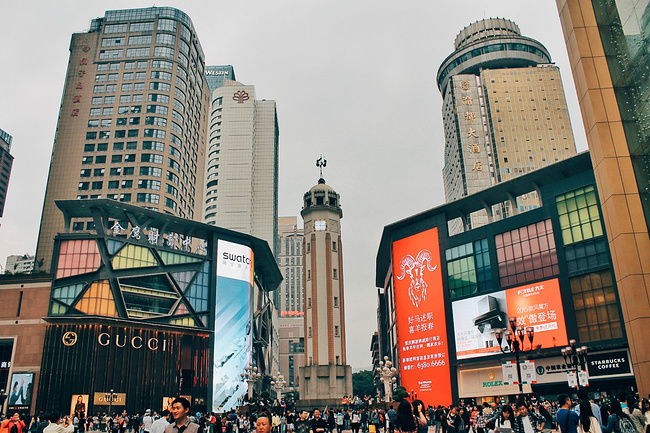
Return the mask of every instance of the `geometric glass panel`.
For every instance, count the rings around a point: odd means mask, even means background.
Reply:
[[[97,246],[96,241],[92,239],[76,240],[61,241],[59,251],[58,261],[56,269],[56,278],[61,278],[85,273],[94,271],[99,268],[101,261],[99,252]]]
[[[53,298],[66,304],[71,305],[74,300],[85,287],[84,283],[62,287],[57,288],[53,290],[52,295]]]
[[[170,265],[190,263],[194,263],[202,261],[203,259],[165,251],[160,251],[159,253],[165,265]]]
[[[147,248],[146,248],[130,244],[125,247],[117,254],[112,259],[112,263],[113,269],[122,269],[137,268],[153,266],[157,266],[158,263],[151,251]]]
[[[519,284],[524,284],[531,281],[550,277],[559,274],[559,268],[551,220],[548,219],[495,235],[495,241],[501,287]]]
[[[88,315],[96,315],[117,317],[117,313],[114,299],[108,279],[94,282],[75,306],[76,309]]]
[[[619,314],[615,283],[612,278],[611,269],[599,271],[570,278],[570,283],[579,338],[582,343],[619,338],[623,337],[623,329],[622,318]]]
[[[68,307],[65,306],[56,302],[52,302],[51,308],[50,311],[50,315],[63,315],[67,312],[68,308]]]
[[[127,278],[119,278],[119,283],[121,287],[127,286],[131,288],[147,289],[153,293],[164,292],[159,294],[165,297],[167,293],[172,293],[174,298],[178,298],[178,294],[173,287],[171,282],[166,274],[157,274],[155,275],[142,276]]]
[[[175,281],[176,281],[183,292],[187,289],[187,286],[193,277],[195,273],[195,271],[184,271],[182,272],[177,272],[171,273]]]
[[[190,313],[187,307],[182,303],[180,303],[174,314],[175,315],[185,315]]]
[[[107,241],[106,239],[107,248],[110,255],[114,255],[124,244],[124,242],[116,241],[117,240],[108,239]]]
[[[197,274],[195,279],[186,293],[188,299],[195,312],[199,312],[208,311],[209,289],[209,262],[206,261],[202,268]]]
[[[175,325],[191,327],[196,327],[196,324],[193,318],[189,317],[183,317],[185,318],[180,318],[171,320],[169,324]]]
[[[122,293],[126,306],[129,317],[150,317],[168,314],[178,299],[156,296],[151,296],[147,294],[138,293],[127,290],[123,290]]]
[[[598,207],[596,192],[592,185],[557,196],[556,203],[563,242],[566,245],[604,235],[603,234],[602,224]]]

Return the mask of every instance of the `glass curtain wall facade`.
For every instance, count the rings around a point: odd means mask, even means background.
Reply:
[[[63,199],[88,199],[107,198],[190,219],[200,220],[203,185],[203,158],[206,130],[205,112],[209,103],[209,91],[204,75],[204,54],[191,21],[187,15],[176,8],[153,8],[107,11],[104,17],[93,19],[89,32],[73,34],[70,46],[70,56],[48,178],[36,256],[38,261],[44,259],[43,270],[50,270],[54,236],[62,229],[63,222],[54,202]],[[92,230],[92,222],[81,220],[73,227],[78,231]]]
[[[650,246],[648,227],[650,220],[649,160],[648,151],[650,144],[650,104],[647,97],[650,90],[647,49],[650,43],[650,5],[648,1],[614,0],[595,0],[584,2],[576,0],[556,0],[566,43],[595,172],[610,249],[613,253],[615,279],[622,305],[626,331],[630,342],[634,367],[637,373],[640,395],[650,394],[650,351],[645,342],[649,323],[650,300],[648,253]]]
[[[531,172],[468,197],[430,210],[388,226],[384,230],[377,258],[377,284],[379,291],[379,330],[380,353],[391,355],[401,372],[408,372],[413,362],[411,354],[416,347],[420,317],[415,314],[414,329],[395,329],[395,277],[400,271],[390,254],[395,242],[404,242],[436,227],[440,234],[438,245],[426,245],[430,251],[440,248],[442,285],[447,314],[446,329],[438,329],[440,341],[448,341],[448,351],[441,366],[434,364],[430,372],[420,360],[416,366],[421,382],[435,376],[434,368],[451,365],[453,398],[476,398],[478,402],[515,398],[519,392],[516,385],[504,385],[501,380],[501,362],[514,359],[507,346],[501,351],[495,336],[496,329],[508,329],[508,318],[516,318],[518,326],[535,328],[534,351],[526,340],[523,360],[535,362],[537,373],[537,384],[525,387],[524,392],[533,392],[539,397],[569,391],[566,372],[560,351],[571,338],[590,348],[595,358],[627,346],[627,337],[609,249],[607,245],[605,225],[589,155],[585,152],[554,165]],[[486,203],[491,205],[507,195],[514,196],[532,185],[538,184],[542,206],[528,212],[513,216],[455,235],[447,231],[447,220],[460,212],[474,211]],[[631,365],[625,375],[591,373],[590,391],[614,393],[637,389]],[[436,284],[433,276],[439,271],[423,267],[421,284],[428,284],[427,293]],[[423,354],[440,360],[434,345]]]
[[[231,335],[233,323],[219,321],[217,305],[226,306],[232,303],[250,305],[245,322],[246,338],[256,343],[253,349],[246,349],[246,357],[263,373],[269,374],[271,361],[269,333],[272,329],[271,317],[263,312],[269,309],[271,292],[280,284],[281,275],[268,246],[259,239],[133,206],[105,200],[58,201],[57,205],[63,212],[66,230],[55,239],[54,274],[48,315],[38,407],[45,411],[60,410],[60,400],[69,401],[70,396],[81,394],[101,396],[112,389],[126,395],[122,404],[129,413],[139,412],[145,402],[147,407],[158,408],[165,397],[187,396],[198,410],[218,410],[211,403],[212,384],[222,381],[218,364],[236,344],[219,344],[219,360],[215,352],[215,335]],[[237,299],[228,294],[228,281],[217,283],[217,273],[234,267],[227,249],[234,245],[251,252],[247,261],[251,266],[250,278],[256,277],[253,286]],[[87,234],[74,231],[75,218],[90,218],[94,223],[94,229]],[[241,365],[237,375],[230,374],[239,393],[245,392],[246,381],[239,380],[245,365]],[[94,400],[94,411],[106,411],[105,402]],[[76,374],[61,374],[62,369]],[[231,404],[224,400],[218,404]]]

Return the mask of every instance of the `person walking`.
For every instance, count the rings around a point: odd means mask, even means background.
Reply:
[[[411,404],[406,400],[402,400],[400,403],[396,412],[394,424],[394,429],[400,433],[417,433],[417,428]]]
[[[412,404],[414,417],[415,417],[416,425],[418,433],[427,433],[428,431],[429,421],[426,415],[424,403],[420,400],[414,400]]]
[[[558,403],[560,408],[557,412],[556,416],[561,433],[577,433],[577,429],[579,420],[579,415],[575,411],[571,411],[571,400],[566,394],[562,394],[558,396]]]
[[[166,427],[164,433],[197,433],[199,429],[199,425],[191,422],[188,416],[190,409],[190,403],[185,397],[179,397],[174,400],[172,404],[172,409],[171,411],[173,416],[174,422]]]
[[[150,409],[146,409],[144,415],[142,419],[143,431],[146,433],[151,433],[152,426],[154,421],[153,417],[151,415],[151,411]]]
[[[163,433],[172,420],[170,411],[165,409],[161,414],[161,417],[153,422],[151,428],[151,433]]]
[[[495,425],[494,429],[495,433],[512,433],[513,429],[513,422],[515,418],[514,413],[510,405],[503,405],[503,406],[496,419],[495,420]]]
[[[612,399],[610,403],[610,414],[608,418],[607,425],[602,428],[602,433],[634,433],[637,431],[635,426],[629,415],[623,411],[620,401],[616,399]]]
[[[580,410],[579,421],[577,429],[577,433],[602,433],[601,426],[599,421],[594,415],[592,411],[591,402],[587,399],[583,399],[580,404]]]

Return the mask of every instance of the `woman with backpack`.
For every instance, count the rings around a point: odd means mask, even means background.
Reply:
[[[580,404],[580,418],[577,429],[578,433],[602,433],[601,427],[599,422],[597,418],[593,415],[591,404],[589,400],[585,399]]]
[[[620,402],[616,399],[612,399],[610,405],[610,414],[607,421],[607,425],[602,428],[602,433],[638,433],[631,419],[622,409]]]

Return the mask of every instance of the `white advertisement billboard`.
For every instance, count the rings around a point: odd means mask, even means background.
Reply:
[[[213,354],[213,392],[212,411],[219,412],[229,411],[239,405],[237,401],[247,393],[247,384],[242,378],[245,368],[251,360],[252,341],[251,330],[251,298],[254,266],[252,249],[246,246],[219,239],[217,249],[217,264],[216,299]]]

